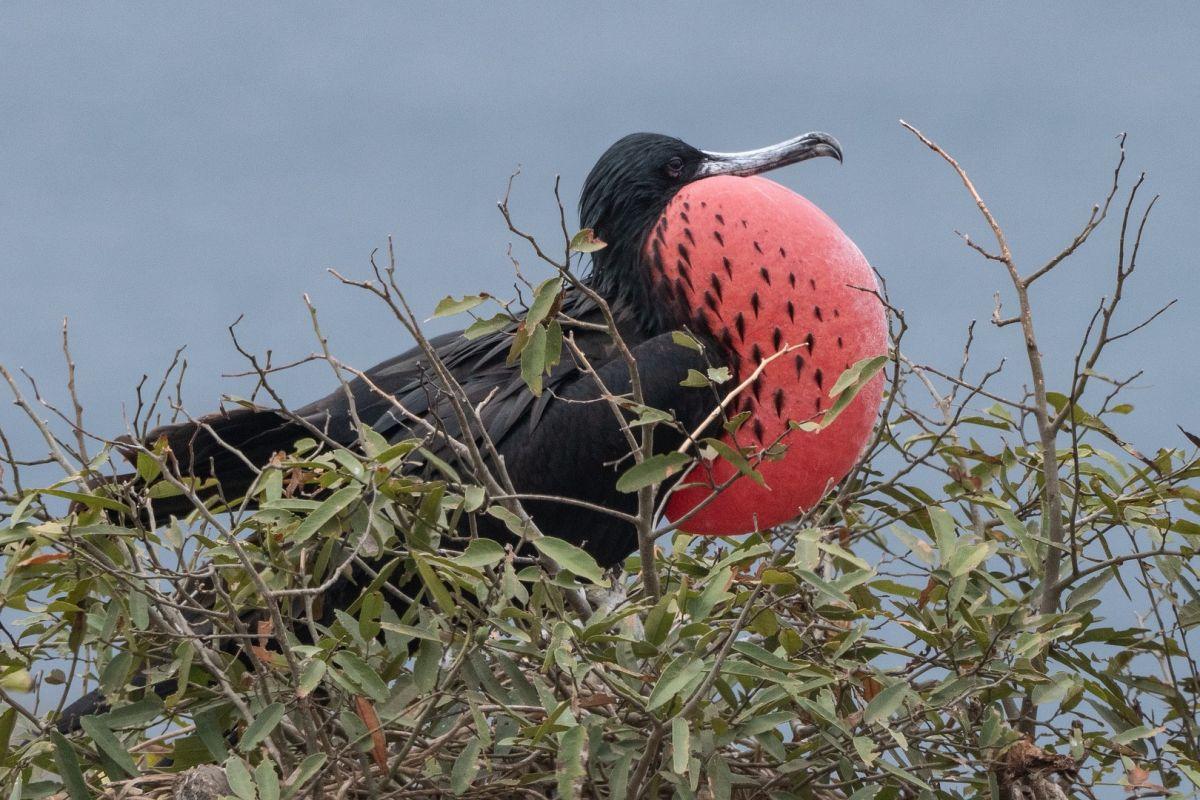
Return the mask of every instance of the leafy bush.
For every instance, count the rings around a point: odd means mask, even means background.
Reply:
[[[1017,326],[1031,389],[1014,397],[992,387],[999,368],[980,371],[969,360],[945,370],[913,362],[901,347],[906,321],[893,309],[894,349],[884,368],[890,388],[879,432],[855,473],[801,520],[736,540],[694,539],[656,518],[653,506],[638,514],[642,546],[619,574],[604,574],[588,554],[539,530],[485,468],[467,475],[431,458],[422,438],[390,443],[365,429],[359,450],[334,449],[313,437],[262,469],[249,497],[204,501],[195,482],[179,476],[162,444],[132,445],[139,482],[102,480],[126,469],[113,441],[89,456],[89,435],[58,437],[6,371],[4,375],[64,474],[40,489],[21,481],[23,463],[5,446],[0,696],[4,783],[11,798],[165,795],[178,772],[200,764],[222,764],[230,793],[245,800],[300,796],[625,797],[731,798],[1060,797],[1072,792],[1187,797],[1200,786],[1195,645],[1200,498],[1199,440],[1144,455],[1120,436],[1125,381],[1099,372],[1106,347],[1141,326],[1119,327],[1117,309],[1134,269],[1148,205],[1138,206],[1139,180],[1125,196],[1113,290],[1084,334],[1069,385],[1048,388],[1028,296],[1035,281],[1075,253],[1106,216],[1119,190],[1120,166],[1111,193],[1064,252],[1031,273],[1018,271],[1001,229],[959,169],[997,239],[995,254],[967,240],[1010,277],[1020,312],[993,324]],[[569,254],[603,246],[583,234],[568,247],[554,277],[534,288],[529,311],[481,314],[486,296],[444,301],[438,312],[476,314],[471,330],[500,329],[523,317],[513,352],[533,392],[552,357],[571,357],[555,298],[573,278]],[[69,687],[100,688],[112,707],[83,721],[81,735],[63,736],[52,728]],[[516,551],[485,539],[455,541],[465,518],[492,514],[534,546]],[[684,462],[637,449],[625,486],[633,492],[664,479]],[[424,342],[390,267],[361,282]],[[155,526],[138,520],[152,498],[172,494],[194,498],[193,514]],[[365,578],[326,626],[320,622],[328,588],[352,566]],[[637,432],[671,423],[670,416],[627,397],[610,399],[637,416]],[[178,684],[160,700],[137,677]],[[749,473],[763,453],[735,454]],[[856,373],[833,388],[854,392]],[[265,383],[272,373],[250,358]]]

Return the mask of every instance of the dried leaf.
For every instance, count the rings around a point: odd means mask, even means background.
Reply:
[[[64,553],[45,553],[22,560],[15,565],[21,567],[35,566],[64,560],[68,558],[68,554]]]
[[[607,243],[598,238],[592,228],[583,228],[572,237],[568,248],[573,252],[586,253],[591,253],[607,247]]]
[[[373,705],[368,699],[357,694],[354,698],[356,712],[367,728],[370,734],[372,742],[372,758],[381,771],[386,772],[388,768],[387,759],[386,741],[382,729],[382,725]]]

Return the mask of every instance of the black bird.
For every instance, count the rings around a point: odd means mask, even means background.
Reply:
[[[676,304],[664,302],[645,257],[647,236],[674,195],[691,182],[714,175],[752,175],[821,155],[842,159],[838,142],[826,134],[809,133],[763,149],[736,153],[707,153],[670,136],[639,132],[620,139],[601,156],[586,178],[579,203],[580,226],[592,229],[607,246],[595,253],[584,283],[609,304],[622,338],[635,355],[646,404],[673,413],[689,432],[702,422],[715,405],[713,392],[680,386],[689,369],[706,369],[702,355],[674,343],[671,333],[695,321]],[[429,341],[473,405],[486,399],[481,418],[519,494],[570,498],[628,514],[636,513],[637,496],[615,490],[616,477],[628,466],[629,446],[593,377],[586,375],[567,353],[546,379],[540,398],[528,391],[517,366],[506,364],[512,330],[468,340],[455,331]],[[228,446],[259,466],[311,433],[306,426],[275,411],[240,408],[150,432],[148,444],[165,437],[183,475],[217,479],[223,498],[238,498],[248,490],[255,475]],[[358,378],[347,385],[359,419],[392,442],[424,433],[394,412],[393,396],[408,411],[435,422],[451,437],[461,436],[458,423],[421,350],[415,348],[366,370],[370,383]],[[577,505],[533,499],[523,505],[543,532],[579,545],[606,568],[619,563],[638,546],[635,528],[625,520]],[[346,390],[342,387],[294,413],[342,446],[353,447],[358,439]],[[576,342],[609,390],[618,394],[630,391],[628,370],[607,332],[575,328]],[[587,294],[567,288],[561,307],[566,316],[585,322],[604,323],[599,307]],[[95,692],[68,708],[58,722],[60,729],[73,730],[80,718],[101,708]],[[153,500],[157,520],[193,510],[184,497]],[[352,602],[359,590],[352,579],[335,586],[326,604],[331,608]],[[478,535],[507,542],[512,538],[499,521],[480,514]],[[729,355],[713,331],[699,331],[711,338],[707,363],[719,363]],[[659,452],[682,444],[682,434],[665,431],[655,439]],[[435,441],[430,448],[440,458],[453,461],[453,451]]]
[[[622,337],[637,359],[646,404],[673,413],[691,431],[713,409],[713,394],[679,386],[688,369],[705,368],[698,355],[672,342],[671,333],[694,321],[658,296],[643,254],[648,233],[674,195],[689,182],[718,174],[751,175],[818,156],[842,157],[835,139],[815,132],[766,148],[742,153],[708,153],[664,134],[634,133],[619,140],[600,157],[584,183],[579,204],[580,226],[591,229],[608,245],[592,255],[592,269],[583,281],[609,304]],[[503,331],[468,342],[459,331],[432,338],[431,344],[473,404],[495,393],[484,406],[481,418],[519,493],[572,498],[627,513],[636,512],[636,496],[615,491],[618,463],[629,448],[607,403],[582,401],[598,399],[597,383],[566,356],[547,378],[540,399],[528,392],[517,367],[506,363],[512,331]],[[392,396],[413,414],[436,420],[451,437],[461,435],[445,394],[438,391],[422,352],[415,348],[366,370],[370,383],[357,379],[348,384],[358,418],[392,441],[419,434],[393,410]],[[631,525],[610,515],[560,503],[529,501],[526,509],[544,532],[583,546],[603,566],[616,565],[636,547],[636,533]],[[194,423],[156,429],[147,436],[150,443],[164,435],[178,459],[197,478],[217,477],[225,498],[241,497],[254,477],[243,461]],[[201,419],[225,442],[259,465],[311,432],[275,411],[239,409]],[[352,446],[357,438],[346,392],[341,388],[295,412],[343,446]],[[612,392],[629,391],[629,373],[606,331],[575,330],[575,341]],[[598,306],[585,294],[567,289],[562,312],[579,321],[604,324]],[[192,510],[184,498],[155,503],[159,515]],[[496,520],[481,520],[483,536],[506,537]],[[708,349],[718,364],[725,355],[720,345]],[[659,451],[679,445],[664,434]],[[445,445],[433,451],[442,459],[453,458]]]

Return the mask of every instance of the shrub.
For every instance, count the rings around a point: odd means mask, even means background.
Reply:
[[[333,448],[315,436],[263,467],[249,496],[205,501],[159,442],[120,445],[77,432],[60,438],[5,371],[18,403],[42,432],[61,477],[37,489],[22,481],[22,463],[4,441],[4,639],[0,645],[4,785],[10,797],[164,795],[179,772],[201,764],[221,764],[230,793],[244,800],[299,796],[625,797],[736,798],[1061,797],[1077,784],[1100,795],[1117,787],[1139,796],[1186,796],[1200,786],[1195,644],[1200,496],[1199,439],[1143,454],[1119,434],[1129,381],[1100,373],[1106,348],[1146,323],[1122,324],[1117,310],[1135,270],[1149,204],[1139,202],[1140,177],[1119,202],[1120,165],[1110,193],[1064,251],[1030,273],[1019,270],[1000,228],[962,170],[940,148],[913,131],[957,171],[996,239],[995,252],[966,240],[1010,280],[1019,312],[992,324],[1017,329],[1030,389],[1015,395],[995,387],[1000,369],[974,366],[969,331],[961,363],[944,369],[915,362],[903,349],[904,315],[892,307],[893,348],[888,362],[853,367],[885,370],[890,387],[877,436],[854,473],[802,519],[733,541],[690,537],[642,509],[642,548],[615,574],[604,574],[588,554],[536,528],[483,462],[472,475],[431,458],[424,437],[391,443],[364,429],[358,449]],[[1121,218],[1113,287],[1084,332],[1068,385],[1048,387],[1029,299],[1034,283],[1081,248],[1113,207]],[[535,287],[523,330],[558,326],[554,298],[574,279],[569,255],[599,245],[582,234],[559,262],[529,240],[556,275]],[[69,687],[100,688],[110,705],[68,738],[51,725]],[[482,513],[498,517],[533,546],[516,551],[486,539],[456,541],[463,520]],[[393,262],[359,285],[383,300],[419,341],[425,341],[397,286]],[[487,317],[482,296],[442,302],[438,313],[472,313],[477,331],[522,317],[506,304]],[[513,349],[533,390],[553,353],[527,335]],[[149,499],[174,494],[195,500],[188,517],[144,524]],[[327,589],[351,567],[363,578],[349,601],[322,624]],[[654,483],[680,465],[637,449],[632,484]],[[671,423],[668,413],[611,398],[640,415],[641,431]],[[139,481],[112,481],[125,468],[122,453],[131,454]],[[272,370],[243,350],[267,387]],[[177,682],[162,698],[143,686]],[[340,375],[355,374],[322,349]]]

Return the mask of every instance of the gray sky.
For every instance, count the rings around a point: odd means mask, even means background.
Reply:
[[[480,4],[435,12],[395,4],[319,6],[170,4],[61,6],[9,3],[0,14],[0,362],[33,370],[53,398],[62,399],[59,325],[69,316],[90,428],[117,433],[139,375],[163,369],[177,345],[189,347],[188,406],[202,412],[242,385],[219,375],[241,368],[224,327],[243,312],[245,342],[285,359],[314,349],[301,291],[312,294],[337,354],[364,367],[410,346],[380,306],[325,276],[327,266],[363,275],[369,252],[393,233],[414,307],[428,311],[443,294],[507,288],[506,233],[494,205],[512,168],[524,165],[513,207],[535,231],[553,232],[552,177],[559,172],[572,207],[586,169],[612,140],[637,129],[671,133],[707,149],[743,149],[818,128],[841,138],[847,163],[816,162],[772,175],[829,211],[885,275],[914,328],[907,350],[916,358],[946,364],[955,360],[968,319],[986,319],[1003,276],[956,241],[955,227],[982,236],[983,226],[951,172],[896,124],[904,116],[946,146],[971,170],[1028,269],[1062,248],[1109,185],[1119,131],[1129,131],[1129,174],[1148,170],[1147,194],[1161,193],[1126,320],[1176,296],[1181,302],[1156,326],[1113,352],[1112,370],[1146,369],[1131,398],[1141,406],[1131,434],[1144,447],[1182,443],[1175,422],[1195,428],[1197,304],[1193,243],[1200,200],[1200,49],[1194,45],[1200,6],[1146,9],[1078,3],[949,11],[950,6],[753,4],[664,4],[632,12],[608,6]],[[1062,365],[1112,273],[1114,228],[1107,229],[1069,266],[1039,287],[1043,350]],[[324,367],[288,375],[279,381],[292,401],[311,400],[332,388]],[[979,366],[1021,351],[1017,331],[980,327]],[[24,449],[37,444],[5,401],[0,420]]]

